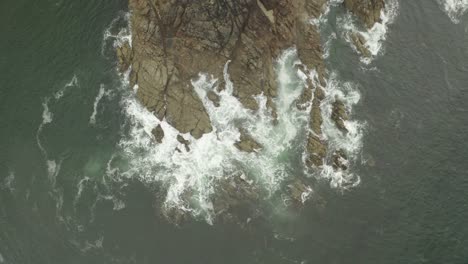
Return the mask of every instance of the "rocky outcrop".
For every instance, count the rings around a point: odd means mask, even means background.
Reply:
[[[162,125],[159,125],[155,127],[152,131],[152,133],[156,142],[158,143],[162,143],[162,141],[164,137],[164,131],[161,126]]]
[[[189,148],[190,143],[189,141],[185,139],[182,135],[177,135],[177,141],[183,145],[184,145],[185,148],[187,152],[190,151],[190,146]]]
[[[333,104],[332,105],[332,111],[331,118],[334,122],[335,124],[342,132],[347,133],[348,131],[346,127],[344,122],[348,120],[349,118],[347,113],[346,108],[343,102],[337,98],[335,98],[335,100]]]
[[[344,0],[345,7],[353,13],[363,21],[367,28],[371,28],[375,23],[381,22],[381,18],[380,16],[382,10],[385,6],[384,0]]]

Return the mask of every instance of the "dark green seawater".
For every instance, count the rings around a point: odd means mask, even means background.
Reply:
[[[211,225],[196,219],[177,227],[161,217],[155,206],[158,199],[156,187],[150,187],[133,178],[111,183],[103,176],[108,162],[115,152],[126,118],[119,103],[120,81],[115,70],[116,62],[111,46],[103,40],[104,33],[114,19],[126,12],[126,0],[81,1],[61,0],[28,1],[24,0],[2,0],[0,7],[0,263],[16,264],[121,263],[307,263],[311,264],[418,263],[468,264],[468,19],[462,17],[460,24],[453,24],[435,0],[400,0],[400,13],[391,26],[383,52],[369,67],[359,67],[359,59],[346,43],[338,41],[331,46],[329,67],[340,73],[340,79],[357,83],[362,98],[355,110],[354,117],[367,123],[361,156],[371,162],[354,168],[361,177],[361,184],[345,192],[330,188],[327,184],[319,185],[320,201],[310,203],[293,217],[271,220],[271,225],[239,232],[237,226]],[[111,93],[102,98],[97,108],[95,125],[89,124],[101,86]],[[284,230],[292,239],[274,237],[274,230]],[[44,103],[48,106],[52,121],[44,123]],[[55,160],[55,170],[51,162],[48,171],[47,160]],[[330,18],[330,28],[334,27],[335,20]]]

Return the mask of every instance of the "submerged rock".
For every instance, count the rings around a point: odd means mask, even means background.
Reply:
[[[262,146],[251,137],[245,129],[239,129],[240,135],[239,141],[236,142],[235,145],[239,150],[250,153],[259,151],[262,147]]]
[[[333,165],[332,163],[332,165],[335,170],[342,170],[344,171],[348,169],[348,159],[346,154],[343,149],[342,151],[341,149],[336,151],[335,151],[332,156]]]
[[[289,189],[289,194],[291,198],[294,202],[296,204],[303,204],[307,199],[310,195],[312,191],[311,187],[306,184],[302,179],[297,178],[293,181],[287,185],[288,191]]]
[[[220,99],[219,95],[212,91],[208,91],[207,94],[207,98],[211,101],[212,101],[215,106],[218,107],[220,106]]]
[[[361,33],[357,32],[350,32],[350,37],[354,45],[359,53],[363,56],[367,58],[370,58],[372,55],[366,45],[366,41],[364,37]]]
[[[376,23],[381,22],[381,12],[385,5],[384,0],[344,0],[344,6],[358,17],[363,21],[367,28],[371,28]]]
[[[306,149],[308,153],[309,154],[307,159],[306,162],[309,167],[318,167],[323,165],[324,158],[326,157],[327,150],[326,143],[321,140],[318,136],[310,133],[307,142]]]

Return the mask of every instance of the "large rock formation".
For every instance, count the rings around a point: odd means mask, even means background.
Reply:
[[[117,50],[121,72],[131,68],[130,81],[132,86],[138,85],[137,98],[160,120],[164,119],[182,134],[189,133],[197,139],[212,131],[210,119],[200,99],[194,91],[191,82],[202,71],[222,80],[224,65],[229,61],[228,73],[233,84],[234,94],[246,109],[257,110],[259,106],[254,96],[261,94],[267,96],[267,105],[275,119],[276,113],[273,99],[277,94],[277,84],[274,69],[275,60],[285,48],[296,46],[299,58],[303,65],[299,68],[305,73],[316,71],[314,79],[309,79],[302,95],[297,102],[298,109],[310,109],[309,133],[306,144],[306,164],[312,168],[321,167],[327,155],[327,146],[322,133],[322,121],[321,104],[325,97],[326,70],[318,27],[310,19],[317,19],[322,14],[326,0],[129,0],[131,15],[132,48],[127,43]],[[220,189],[213,207],[216,214],[226,211],[254,210],[253,201],[262,193],[240,176],[219,182]],[[345,6],[360,17],[369,27],[378,21],[384,0],[345,0]],[[262,146],[241,129],[241,136],[236,145],[239,149],[248,152],[257,152]],[[290,192],[294,200],[302,201],[302,194],[309,190],[303,180],[296,179],[290,186]],[[337,102],[334,107],[335,121],[340,128],[345,117],[342,104]],[[340,152],[333,155],[333,165],[338,169],[345,169],[346,154]],[[158,143],[162,141],[164,133],[159,125],[152,133]],[[216,93],[209,92],[206,97],[219,107],[220,99]],[[179,135],[177,139],[190,152],[189,141]]]
[[[230,60],[229,73],[235,89],[234,94],[246,108],[254,110],[260,108],[253,96],[263,93],[268,97],[269,105],[274,115],[275,107],[271,100],[277,93],[276,79],[273,68],[275,58],[286,48],[297,45],[300,58],[310,69],[317,68],[317,72],[325,72],[321,55],[320,38],[316,27],[308,23],[308,18],[320,15],[323,6],[326,0],[211,0],[196,1],[177,0],[130,0],[133,48],[130,53],[127,46],[118,50],[122,70],[132,66],[131,79],[132,84],[139,84],[137,95],[141,102],[160,119],[166,118],[168,122],[182,133],[191,133],[196,139],[212,130],[209,118],[200,99],[196,95],[191,85],[191,79],[196,78],[199,72],[208,72],[219,78],[226,62]],[[211,100],[217,103],[215,97],[211,96]]]

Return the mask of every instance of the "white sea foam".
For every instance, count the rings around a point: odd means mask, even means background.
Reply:
[[[94,125],[96,124],[96,117],[98,110],[98,106],[100,102],[105,95],[107,96],[110,95],[111,90],[106,90],[104,84],[101,84],[100,87],[98,94],[95,99],[94,103],[93,104],[93,111],[89,119],[89,124]]]
[[[465,14],[468,9],[468,0],[438,0],[439,3],[442,7],[453,23],[457,24],[461,22],[460,21],[461,17]]]
[[[371,58],[366,58],[362,55],[361,60],[364,64],[369,64],[378,54],[382,52],[382,48],[385,41],[387,37],[389,25],[393,23],[399,12],[399,5],[398,0],[385,0],[385,8],[381,12],[381,22],[375,23],[371,29],[362,30],[362,27],[359,27],[356,22],[357,20],[354,16],[348,13],[342,17],[337,18],[338,24],[342,31],[341,36],[345,39],[354,47],[354,45],[350,37],[350,33],[352,32],[361,34],[364,38],[366,42],[365,47],[368,49],[372,56]]]

